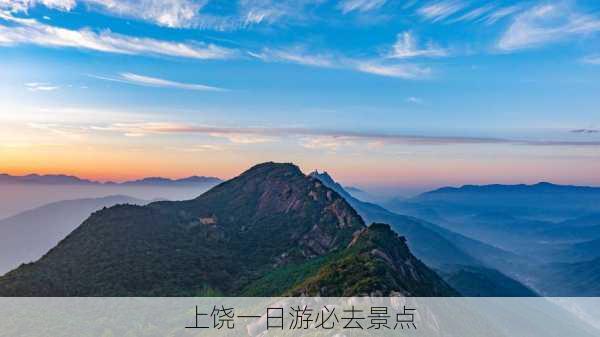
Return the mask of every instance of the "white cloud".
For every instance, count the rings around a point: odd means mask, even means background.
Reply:
[[[310,18],[311,14],[307,9],[321,4],[327,0],[239,0],[237,7],[237,12],[233,15],[238,17],[233,21],[240,21],[243,26],[254,24],[267,23],[271,24],[276,22],[283,21],[289,22],[290,20],[299,21],[304,21]]]
[[[260,53],[249,52],[249,55],[266,62],[287,62],[310,66],[331,68],[339,66],[339,64],[333,55],[325,54],[317,54],[308,52],[306,48],[296,47],[284,49],[278,49],[264,48]]]
[[[248,53],[252,56],[266,62],[286,62],[308,66],[337,69],[343,69],[357,71],[381,76],[392,77],[407,79],[416,79],[426,77],[431,74],[431,69],[414,64],[408,63],[391,63],[386,60],[381,58],[367,59],[359,59],[331,54],[308,53],[305,49],[294,47],[295,48],[274,50],[275,49],[265,49],[259,53]]]
[[[450,1],[441,1],[432,3],[419,8],[417,12],[423,17],[433,22],[441,21],[456,13],[464,8],[464,4],[458,1],[448,0]]]
[[[515,5],[503,7],[498,7],[493,4],[487,4],[480,7],[476,7],[453,19],[448,20],[449,23],[466,22],[482,22],[488,25],[494,24],[502,19],[511,15],[520,10],[523,7],[520,5]]]
[[[392,48],[392,50],[388,57],[395,58],[429,57],[440,57],[448,55],[448,51],[435,45],[431,41],[424,48],[419,48],[417,44],[417,40],[409,30],[398,34],[397,39]]]
[[[9,26],[0,24],[0,44],[8,45],[21,44],[32,44],[51,47],[68,47],[113,53],[128,54],[158,55],[202,59],[222,59],[231,57],[235,54],[233,50],[206,43],[191,43],[175,42],[148,38],[136,37],[114,33],[109,30],[97,32],[87,29],[73,30],[44,24],[32,19],[22,19],[0,12],[0,18],[15,23]]]
[[[404,134],[400,133],[370,132],[364,132],[349,130],[341,130],[282,127],[278,128],[260,127],[224,127],[197,125],[163,122],[143,122],[139,123],[117,123],[106,126],[95,126],[88,128],[97,131],[143,134],[196,134],[228,139],[231,143],[250,144],[272,142],[287,137],[300,139],[305,147],[334,149],[350,142],[365,142],[372,145],[402,144],[419,145],[483,144],[510,144],[536,146],[600,146],[599,140],[580,141],[548,140],[536,140],[482,137]]]
[[[345,146],[350,146],[355,145],[354,138],[350,137],[323,136],[313,136],[311,137],[304,137],[300,139],[300,145],[308,149],[335,151],[336,151]]]
[[[270,132],[266,129],[258,128],[229,128],[206,126],[192,126],[185,124],[165,122],[133,122],[131,123],[116,123],[105,126],[91,126],[90,130],[109,132],[118,132],[129,137],[140,137],[149,134],[166,134],[189,133],[204,134],[211,137],[227,139],[230,143],[240,144],[256,144],[276,141],[282,135],[277,133]]]
[[[252,9],[247,12],[245,16],[244,25],[259,24],[265,21],[272,21],[284,14],[282,12],[275,9],[269,8],[264,9],[258,8],[256,9]]]
[[[407,79],[418,79],[425,78],[431,75],[431,69],[427,67],[423,67],[418,65],[406,63],[396,64],[387,64],[375,61],[366,61],[364,62],[357,63],[357,70],[367,73],[383,76]]]
[[[197,144],[193,145],[184,147],[166,147],[165,149],[170,150],[168,151],[184,152],[188,152],[193,153],[198,152],[219,151],[223,151],[227,148],[225,146],[212,144]]]
[[[563,5],[558,5],[549,4],[534,7],[518,15],[501,37],[496,46],[499,50],[506,51],[511,51],[541,46],[550,43],[563,40],[569,37],[588,34],[600,31],[600,19],[591,15],[579,13]]]
[[[277,137],[270,136],[257,134],[235,133],[223,133],[213,132],[208,134],[213,137],[224,138],[232,143],[239,144],[256,144],[272,142],[276,141]]]
[[[419,105],[424,103],[423,99],[413,96],[411,96],[406,98],[406,102],[414,104],[418,104]]]
[[[488,4],[471,10],[451,21],[454,22],[469,21],[473,21],[480,18],[486,14],[487,13],[494,9],[494,5],[490,4]]]
[[[8,10],[14,12],[27,12],[29,8],[34,7],[37,5],[41,5],[45,6],[49,8],[61,10],[66,11],[72,10],[76,5],[76,0],[0,0],[0,9]]]
[[[35,82],[25,83],[25,85],[29,91],[53,91],[58,89],[61,87],[46,83]]]
[[[211,14],[202,12],[210,0],[147,0],[143,1],[137,0],[78,0],[95,5],[91,7],[102,9],[107,12],[122,16],[137,18],[163,26],[178,28],[207,28],[219,30],[225,30],[241,28],[246,26],[265,23],[271,24],[284,19],[302,19],[306,16],[305,7],[315,4],[320,4],[324,0],[240,0],[234,5],[234,9],[231,13]]]
[[[383,6],[388,0],[342,0],[339,4],[338,8],[345,14],[354,11],[365,12],[377,9]]]
[[[126,72],[128,73],[121,73],[118,77],[92,76],[92,77],[104,80],[119,82],[137,85],[153,87],[170,88],[201,91],[226,91],[226,89],[210,86],[200,84],[188,83],[174,81],[132,73]]]
[[[511,6],[500,8],[488,14],[484,19],[485,23],[489,24],[493,24],[502,19],[506,17],[511,15],[516,12],[520,9],[520,6],[516,5],[512,5],[514,6]]]
[[[213,14],[203,9],[211,0],[0,0],[0,9],[8,10],[14,12],[27,12],[29,8],[40,5],[65,11],[73,10],[79,3],[87,9],[114,16],[141,20],[161,26],[173,28],[192,28],[222,30],[229,30],[241,28],[251,25],[266,23],[270,24],[285,20],[305,21],[310,15],[305,9],[312,5],[318,5],[327,0],[238,0],[229,10],[225,10],[218,14]],[[382,0],[368,0],[372,1],[384,1]]]
[[[201,8],[205,6],[208,0],[146,0],[142,1],[136,0],[79,0],[99,9],[121,16],[137,18],[155,23],[155,24],[168,27],[188,27],[194,24],[198,18]]]
[[[209,0],[0,0],[0,8],[9,10],[15,12],[27,12],[29,8],[41,5],[51,8],[66,11],[71,11],[76,7],[78,2],[86,5],[91,8],[113,14],[118,16],[136,18],[152,22],[158,25],[169,27],[185,27],[190,26],[195,23],[198,18],[200,10]]]

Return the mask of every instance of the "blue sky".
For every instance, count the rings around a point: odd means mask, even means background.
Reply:
[[[327,169],[349,183],[382,188],[421,187],[463,183],[555,181],[569,183],[599,184],[600,155],[600,3],[596,1],[504,1],[282,0],[196,1],[0,0],[0,57],[2,64],[0,91],[0,120],[3,126],[0,170],[17,173],[58,171],[108,179],[157,174],[175,177],[199,173],[228,177],[261,160],[295,161],[307,169]]]

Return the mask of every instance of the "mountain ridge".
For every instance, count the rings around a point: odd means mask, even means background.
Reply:
[[[0,184],[30,184],[53,185],[89,185],[112,186],[185,186],[201,184],[214,184],[222,182],[220,178],[205,176],[198,176],[196,175],[184,178],[175,179],[160,177],[149,177],[121,182],[111,182],[113,181],[103,182],[86,179],[71,175],[57,174],[42,175],[38,174],[31,174],[19,176],[4,174],[0,174]]]
[[[335,261],[338,254],[354,259],[358,253],[349,249],[350,242],[367,228],[362,218],[342,197],[315,178],[304,175],[297,166],[288,163],[280,164],[270,162],[254,166],[237,177],[222,183],[192,200],[155,202],[145,206],[119,205],[96,212],[38,261],[24,265],[0,278],[0,295],[13,296],[183,296],[236,295],[253,292],[262,278],[279,271],[281,287],[268,282],[264,296],[282,295],[292,291],[290,268],[304,272],[299,282],[327,269],[326,261]],[[455,292],[438,276],[424,265],[415,264],[402,284],[394,283],[398,288],[388,290],[407,294],[422,281],[437,285],[429,293],[420,294],[455,296]],[[377,257],[366,254],[358,260],[366,265],[373,263],[381,266],[371,280],[380,280],[391,271],[394,265],[378,263]],[[429,275],[427,280],[415,279],[410,275]],[[378,290],[363,286],[360,293]],[[391,240],[391,244],[402,250],[400,242]]]
[[[72,231],[93,212],[106,207],[118,204],[146,204],[146,201],[122,195],[115,195],[99,198],[86,198],[60,201],[51,203],[25,211],[10,217],[0,220],[0,275],[21,264],[33,261],[38,259]]]
[[[491,281],[503,280],[490,272],[490,268],[498,269],[497,274],[506,273],[501,276],[505,279],[510,279],[508,275],[516,265],[521,265],[525,263],[524,259],[514,254],[501,249],[470,238],[430,222],[411,216],[394,213],[379,205],[359,200],[349,193],[326,172],[321,173],[315,171],[310,174],[318,179],[341,195],[369,222],[385,222],[390,224],[394,230],[407,238],[407,243],[412,252],[430,266],[440,271],[442,275],[454,275],[457,266],[471,266],[469,273],[473,274],[474,270],[480,272],[479,278]],[[488,296],[497,296],[498,292],[489,292]],[[467,289],[474,294],[472,287]],[[527,287],[521,284],[521,290]],[[528,294],[535,294],[532,292],[521,292]],[[510,281],[518,283],[515,279]]]
[[[422,194],[468,191],[503,191],[501,192],[510,191],[519,191],[536,190],[540,191],[557,190],[566,190],[593,191],[600,191],[600,187],[580,185],[566,185],[547,182],[540,182],[533,184],[483,184],[479,185],[473,184],[466,184],[459,187],[446,186],[422,193]]]

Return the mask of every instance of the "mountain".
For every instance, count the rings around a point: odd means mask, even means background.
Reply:
[[[471,266],[456,266],[451,270],[440,274],[448,284],[465,296],[472,297],[533,297],[538,296],[533,290],[495,270],[483,267]]]
[[[0,276],[20,264],[30,262],[38,259],[74,229],[93,212],[98,210],[118,204],[145,204],[145,201],[125,196],[108,196],[110,197],[81,199],[56,202],[30,210],[0,221]]]
[[[344,256],[360,263],[356,268],[370,268],[369,263],[379,263],[376,257],[364,258],[352,242],[360,241],[361,233],[369,232],[360,216],[341,196],[314,178],[306,176],[294,164],[263,163],[253,167],[234,179],[222,183],[193,200],[172,202],[156,202],[146,206],[120,205],[96,212],[37,262],[22,266],[0,278],[0,296],[171,296],[236,295],[263,290],[266,297],[294,292],[296,285],[316,275],[328,263]],[[436,274],[423,265],[415,262],[414,266],[404,266],[409,275],[419,275],[423,278],[406,277],[403,283],[385,289],[403,294],[413,294],[415,289],[421,289],[418,293],[425,296],[456,295]],[[385,277],[400,262],[392,260],[390,264],[382,265],[382,275],[374,273],[369,286],[355,288],[362,293],[381,291],[379,284],[389,285]],[[374,240],[373,251],[392,252],[403,251],[402,259],[414,260],[397,239]],[[267,278],[278,282],[264,282],[259,290],[260,280]],[[437,285],[428,291],[420,285]]]
[[[37,184],[60,185],[81,185],[96,184],[96,182],[89,180],[79,178],[74,176],[62,175],[43,175],[33,174],[21,176],[14,176],[6,174],[0,174],[0,184]]]
[[[600,187],[559,185],[543,182],[532,185],[521,184],[517,185],[465,185],[461,187],[446,187],[424,193],[408,200],[398,200],[386,205],[393,210],[410,210],[417,211],[430,208],[435,211],[451,216],[489,212],[509,213],[514,216],[522,216],[544,220],[557,220],[580,216],[587,214],[600,212]]]
[[[400,215],[388,211],[382,207],[375,204],[364,202],[352,196],[326,172],[321,173],[314,171],[311,175],[322,182],[345,198],[367,222],[379,222],[388,223],[399,233],[407,237],[409,246],[414,253],[428,265],[438,268],[446,264],[480,264],[480,262],[457,247],[452,243],[434,231],[422,225],[418,219]]]
[[[350,186],[345,186],[344,189],[348,192],[352,194],[357,193],[355,194],[359,194],[366,193],[366,192],[356,187]]]
[[[14,176],[6,174],[0,174],[0,184],[28,184],[51,185],[108,185],[112,186],[116,185],[127,186],[174,186],[215,185],[221,182],[220,178],[200,176],[193,176],[181,179],[172,179],[157,177],[151,177],[138,180],[126,181],[121,183],[109,182],[104,183],[80,178],[74,176],[64,175],[43,175],[33,174],[21,176]]]
[[[509,214],[496,212],[486,212],[460,218],[442,222],[447,228],[469,237],[488,243],[497,247],[523,255],[527,255],[531,253],[533,248],[544,248],[542,247],[536,247],[543,241],[538,233],[549,230],[556,227],[556,223],[545,221],[515,217]]]
[[[539,232],[537,234],[541,239],[561,243],[576,243],[600,239],[600,214],[589,214],[589,215],[578,217],[560,222],[549,228]]]
[[[500,269],[504,272],[517,273],[526,268],[527,260],[514,254],[467,237],[432,223],[415,218],[394,213],[378,205],[361,201],[350,194],[326,172],[320,173],[316,171],[310,174],[321,181],[327,186],[340,194],[354,207],[361,216],[369,222],[382,222],[389,223],[395,231],[406,237],[409,248],[415,255],[429,266],[441,271],[454,271],[457,265],[464,266],[481,267],[478,269],[472,268],[472,274],[475,270],[484,271],[494,268]],[[490,292],[488,296],[496,296],[497,292]],[[502,285],[498,285],[499,289],[503,289]],[[501,280],[499,277],[492,280]],[[503,275],[506,280],[510,278]]]
[[[247,296],[267,296],[273,293],[282,293],[287,296],[324,296],[328,297],[351,296],[458,296],[459,294],[445,283],[440,277],[412,255],[405,243],[405,238],[399,236],[386,224],[375,223],[356,234],[347,248],[335,253],[300,264],[275,270],[247,286],[242,295]]]
[[[343,253],[321,266],[315,275],[294,287],[288,294],[296,296],[319,296],[334,297],[362,295],[367,296],[430,296],[459,295],[456,291],[443,282],[438,276],[410,253],[403,237],[399,237],[388,225],[375,223],[360,232]]]
[[[124,182],[119,184],[125,186],[174,186],[172,187],[181,186],[206,185],[215,185],[223,181],[215,177],[195,176],[190,177],[181,179],[172,179],[157,177],[143,178],[145,179]]]

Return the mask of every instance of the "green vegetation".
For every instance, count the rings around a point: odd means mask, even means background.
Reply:
[[[267,163],[255,166],[238,177],[217,186],[194,200],[177,202],[159,202],[144,206],[120,205],[96,212],[79,227],[36,263],[24,265],[0,278],[0,296],[173,296],[256,295],[269,296],[306,293],[329,296],[333,294],[399,293],[418,296],[455,295],[439,277],[411,255],[403,241],[385,225],[377,225],[367,230],[362,219],[342,197],[314,178],[305,176],[295,165]],[[321,292],[321,284],[327,284],[327,292]]]

